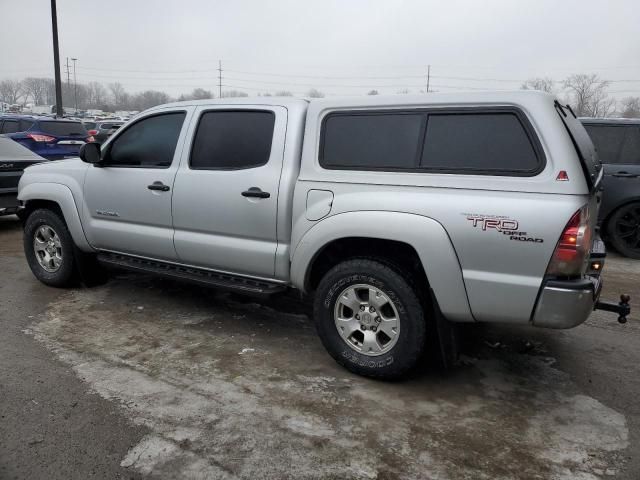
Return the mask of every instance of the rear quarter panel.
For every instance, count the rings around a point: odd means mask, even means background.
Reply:
[[[292,244],[294,249],[317,222],[319,228],[328,217],[354,211],[377,211],[411,213],[440,223],[450,240],[450,245],[458,260],[443,267],[438,258],[440,246],[431,245],[430,231],[424,231],[414,249],[429,252],[423,262],[439,264],[437,271],[424,264],[430,283],[447,268],[459,271],[464,281],[464,288],[454,291],[459,302],[468,303],[474,320],[522,323],[529,323],[546,268],[561,233],[571,216],[590,200],[589,192],[575,149],[553,105],[553,97],[537,92],[515,95],[512,100],[505,94],[467,95],[434,95],[427,104],[424,97],[366,99],[364,104],[330,99],[311,104],[308,113],[300,178],[296,187],[294,206],[294,226]],[[416,107],[514,106],[524,113],[538,137],[545,157],[545,168],[534,177],[329,170],[321,168],[318,161],[320,130],[323,117],[331,112],[343,109]],[[329,215],[315,223],[305,218],[307,192],[312,188],[333,191],[334,198]],[[436,291],[443,314],[454,312],[455,306],[449,301],[445,305]],[[560,169],[567,172],[570,181],[558,183],[555,179]],[[504,225],[522,234],[505,233]],[[415,231],[406,237],[416,238]]]

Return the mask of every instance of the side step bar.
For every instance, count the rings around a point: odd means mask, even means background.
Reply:
[[[160,275],[223,289],[231,290],[259,296],[266,296],[286,290],[286,286],[278,283],[261,280],[214,271],[164,262],[126,255],[107,252],[100,252],[97,258],[102,263],[124,269]]]

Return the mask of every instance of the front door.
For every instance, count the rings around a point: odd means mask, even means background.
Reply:
[[[172,261],[177,258],[173,244],[173,231],[171,205],[174,182],[186,133],[188,109],[157,112],[141,118],[126,127],[103,148],[103,162],[98,166],[91,166],[88,170],[84,186],[86,235],[91,245],[98,249],[106,250]]]
[[[235,105],[231,107],[201,107],[194,113],[193,138],[187,157],[182,163],[176,177],[173,199],[174,241],[178,257],[181,263],[228,272],[269,278],[273,277],[277,242],[276,229],[278,206],[278,190],[282,165],[286,124],[286,109],[282,107]]]

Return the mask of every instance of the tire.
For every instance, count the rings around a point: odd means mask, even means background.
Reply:
[[[25,221],[23,242],[24,250],[30,269],[38,280],[47,285],[55,287],[66,287],[71,286],[77,281],[77,273],[75,255],[75,245],[63,219],[58,213],[48,209],[37,209],[30,214]],[[36,242],[39,248],[43,248],[43,242],[51,249],[45,252],[36,253]],[[47,257],[53,260],[46,261]],[[42,265],[47,264],[48,268]]]
[[[331,356],[341,365],[359,375],[388,380],[401,378],[413,369],[423,355],[426,347],[426,322],[423,306],[409,279],[400,274],[398,270],[380,261],[369,259],[352,259],[334,266],[321,280],[316,291],[314,301],[314,316],[318,333],[323,344]],[[374,299],[367,293],[370,286],[374,290]],[[395,324],[397,334],[392,333]],[[346,305],[353,304],[353,309]]]
[[[627,257],[635,259],[640,259],[640,202],[633,202],[618,208],[612,215],[607,223],[607,232],[609,240],[615,249],[621,254]]]

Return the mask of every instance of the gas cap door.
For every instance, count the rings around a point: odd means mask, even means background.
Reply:
[[[331,210],[334,196],[332,191],[312,189],[308,191],[307,195],[306,210],[306,218],[311,221],[316,221],[328,215]]]

